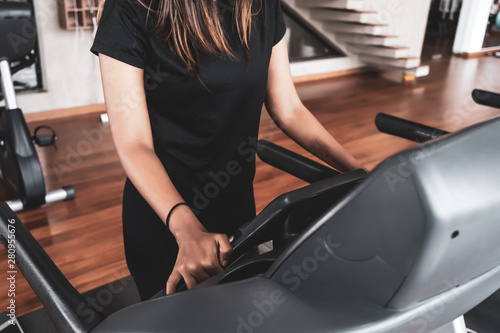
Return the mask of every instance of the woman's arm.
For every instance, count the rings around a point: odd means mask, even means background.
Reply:
[[[185,200],[179,194],[154,151],[152,135],[144,88],[143,75],[143,70],[129,65],[104,55],[99,55],[106,106],[113,137],[117,152],[127,175],[134,185],[164,223],[172,207],[176,204]],[[187,287],[191,288],[198,283],[222,271],[231,253],[231,247],[226,235],[208,233],[190,209],[186,206],[180,206],[173,211],[170,218],[169,227],[179,246],[179,251],[174,269],[167,283],[167,293],[175,292],[175,288],[179,281],[184,277]]]
[[[290,69],[286,40],[284,37],[273,49],[269,68],[268,81],[265,104],[268,111],[275,122],[287,135],[304,148],[333,167],[344,172],[364,167],[339,144],[301,102],[294,85]]]

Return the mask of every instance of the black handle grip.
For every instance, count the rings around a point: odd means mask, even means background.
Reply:
[[[444,135],[449,134],[449,132],[407,120],[382,113],[379,113],[375,119],[375,123],[379,131],[420,143],[435,139]]]
[[[474,101],[478,104],[497,108],[500,108],[500,94],[478,89],[474,89],[472,93],[472,97]]]
[[[274,144],[265,140],[260,140],[257,145],[257,154],[262,161],[309,183],[313,183],[341,174],[341,173],[337,171],[289,150]]]

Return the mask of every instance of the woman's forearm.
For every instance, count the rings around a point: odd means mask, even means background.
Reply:
[[[306,107],[300,104],[295,109],[282,119],[277,119],[276,122],[281,129],[291,138],[301,146],[308,151],[333,167],[343,172],[350,171],[364,167],[348,152],[340,144],[323,126],[311,113]]]
[[[184,200],[175,187],[153,149],[146,145],[139,143],[117,145],[117,149],[119,157],[127,175],[139,192],[165,224],[168,215],[174,205]],[[169,228],[178,241],[189,234],[188,230],[195,228],[204,229],[188,206],[179,206],[171,215],[169,222]]]
[[[143,70],[123,63],[105,55],[99,55],[106,105],[114,143],[123,167],[127,175],[139,192],[158,215],[164,223],[172,207],[183,200],[170,179],[161,162],[155,153],[154,146],[143,81],[144,74]],[[179,206],[171,216],[169,228],[175,235],[186,234],[180,231],[189,227],[203,227],[187,206]]]
[[[364,167],[339,144],[317,120],[302,103],[298,95],[291,75],[286,38],[283,38],[273,49],[269,68],[268,79],[268,83],[266,93],[266,108],[277,124],[287,135],[304,148],[333,167],[343,172]]]

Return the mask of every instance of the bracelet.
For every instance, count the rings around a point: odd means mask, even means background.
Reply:
[[[178,207],[182,205],[185,205],[189,207],[189,205],[188,204],[184,202],[180,202],[173,206],[167,216],[166,221],[166,228],[169,229],[169,221],[172,214],[174,210]]]

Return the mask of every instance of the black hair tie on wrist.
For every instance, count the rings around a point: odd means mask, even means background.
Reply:
[[[184,202],[180,202],[173,206],[167,216],[166,221],[166,228],[169,229],[169,221],[172,214],[174,210],[178,207],[182,205],[185,205],[189,207],[189,205],[188,204]]]

